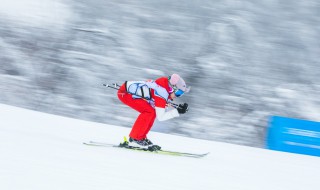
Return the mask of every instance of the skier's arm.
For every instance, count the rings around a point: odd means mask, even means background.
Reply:
[[[179,115],[178,110],[176,109],[171,110],[166,112],[165,108],[157,107],[155,107],[156,112],[156,116],[159,121],[163,121],[171,119],[175,117],[178,117]]]

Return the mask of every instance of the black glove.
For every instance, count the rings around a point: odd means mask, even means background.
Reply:
[[[179,114],[183,114],[187,112],[188,110],[188,104],[186,103],[182,104],[179,104],[179,105],[177,109],[177,110]]]

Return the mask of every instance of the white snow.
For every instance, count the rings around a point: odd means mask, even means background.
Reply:
[[[59,190],[70,189],[81,190],[122,190],[135,189],[164,190],[168,189],[177,190],[213,189],[226,190],[261,190],[265,189],[284,190],[318,189],[320,185],[320,158],[316,157],[279,152],[262,149],[194,139],[159,133],[151,132],[149,138],[158,143],[165,149],[202,153],[209,151],[209,156],[199,159],[178,157],[125,150],[113,148],[84,146],[82,142],[92,140],[117,144],[122,140],[123,136],[128,134],[130,129],[119,126],[115,126],[79,120],[37,112],[11,106],[0,104],[0,190]]]

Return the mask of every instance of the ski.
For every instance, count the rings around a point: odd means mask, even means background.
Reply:
[[[200,158],[204,157],[209,154],[209,152],[207,153],[200,154],[194,153],[190,153],[174,151],[162,150],[155,150],[153,151],[146,148],[142,148],[128,145],[127,143],[126,145],[126,141],[118,145],[106,143],[101,142],[89,141],[90,142],[85,142],[82,144],[90,146],[110,147],[120,148],[130,150],[145,152],[157,154],[168,155],[174,156],[189,157],[196,158]]]

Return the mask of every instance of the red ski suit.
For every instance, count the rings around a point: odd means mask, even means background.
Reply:
[[[147,100],[140,98],[137,99],[132,97],[132,95],[128,93],[126,89],[125,84],[123,84],[118,91],[118,98],[125,104],[139,112],[140,112],[140,114],[136,120],[129,135],[132,138],[137,140],[141,140],[147,137],[147,135],[150,130],[151,129],[156,118],[157,117],[155,108],[149,104]],[[166,108],[167,102],[167,100],[159,96],[155,95],[155,90],[151,88],[151,97],[154,101],[154,103],[155,107],[160,108]],[[167,77],[162,77],[155,80],[155,81],[158,85],[164,88],[169,94],[172,90],[169,85],[169,81]]]

